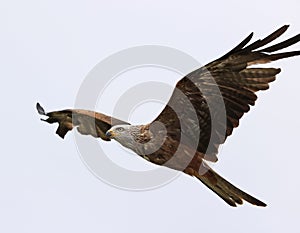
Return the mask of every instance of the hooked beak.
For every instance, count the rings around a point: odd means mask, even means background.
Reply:
[[[108,130],[105,135],[109,138],[110,138],[110,139],[114,137],[114,135],[112,131]]]

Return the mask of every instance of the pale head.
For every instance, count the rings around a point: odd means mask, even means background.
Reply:
[[[132,150],[140,155],[144,155],[153,153],[159,149],[162,145],[165,139],[166,135],[166,131],[164,126],[160,123],[151,123],[153,124],[141,125],[116,125],[114,126],[106,132],[106,136],[111,139],[115,139],[117,141],[122,145]],[[156,136],[153,135],[155,131]]]
[[[141,131],[141,126],[137,125],[116,125],[114,126],[106,132],[106,136],[117,141],[124,146],[133,149],[136,145],[137,141],[136,141]]]

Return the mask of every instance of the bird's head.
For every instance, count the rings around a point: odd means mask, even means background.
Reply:
[[[149,142],[151,138],[151,134],[149,132],[149,127],[144,125],[116,125],[112,127],[106,132],[106,136],[111,139],[114,139],[122,145],[135,151],[144,146],[146,144],[145,143]]]
[[[114,139],[124,146],[134,151],[139,154],[150,154],[159,149],[162,144],[164,140],[164,136],[163,138],[159,137],[157,139],[159,140],[154,140],[153,134],[150,129],[150,125],[115,125],[110,129],[106,132],[106,136],[111,139]],[[164,133],[163,136],[165,135]]]
[[[136,139],[140,133],[140,126],[126,125],[115,125],[106,132],[106,136],[111,139],[113,139],[117,141],[124,146],[131,148],[136,142]]]

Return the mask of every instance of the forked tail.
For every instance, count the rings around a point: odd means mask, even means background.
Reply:
[[[266,206],[266,204],[250,195],[239,189],[223,178],[214,171],[207,165],[205,165],[205,172],[202,173],[204,174],[196,174],[196,177],[209,188],[213,191],[227,203],[231,206],[237,206],[237,204],[243,204],[243,200],[244,200],[254,205],[261,206]]]

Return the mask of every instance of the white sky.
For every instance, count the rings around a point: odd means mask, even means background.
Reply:
[[[78,89],[88,72],[101,60],[120,50],[134,46],[149,44],[169,46],[188,53],[204,64],[224,54],[254,30],[256,38],[263,37],[284,24],[291,25],[284,38],[300,33],[299,1],[247,1],[206,1],[202,4],[198,1],[115,1],[11,1],[1,2],[0,13],[0,76],[3,82],[0,93],[2,126],[0,166],[0,232],[144,232],[228,232],[289,232],[299,228],[298,223],[300,207],[299,157],[298,146],[300,124],[299,95],[299,73],[300,58],[293,58],[273,64],[282,68],[282,72],[269,91],[260,94],[256,105],[243,119],[239,127],[222,148],[216,170],[234,184],[269,204],[267,208],[258,208],[247,204],[235,209],[231,208],[198,181],[184,175],[164,187],[146,192],[135,192],[125,191],[109,186],[93,176],[80,159],[72,132],[63,141],[54,133],[56,126],[47,125],[40,121],[35,109],[36,101],[42,102],[47,111],[73,107]],[[150,167],[145,162],[120,150],[116,143],[105,144],[101,146],[107,146],[115,162],[130,167],[131,161],[139,171]],[[147,80],[153,80],[153,75],[162,76],[167,73],[158,69],[142,69],[124,74],[129,78],[138,75]],[[132,119],[148,119],[151,113],[138,109]],[[170,73],[169,77],[171,85],[178,76]],[[153,113],[158,111],[161,105],[152,105]],[[99,111],[105,111],[105,106],[99,106]],[[300,44],[292,48],[299,51]]]

